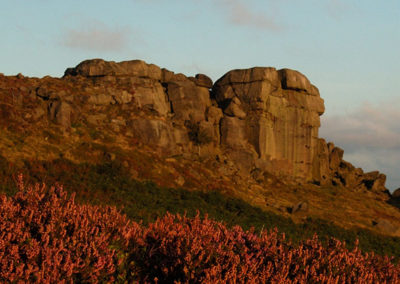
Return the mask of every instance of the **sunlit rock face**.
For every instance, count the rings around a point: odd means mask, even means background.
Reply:
[[[299,72],[287,69],[279,70],[272,68],[255,67],[250,69],[230,71],[215,83],[213,90],[213,95],[223,110],[224,116],[221,125],[226,128],[221,134],[222,143],[227,146],[238,149],[243,148],[248,151],[254,150],[257,154],[257,166],[275,174],[296,177],[310,181],[313,177],[312,170],[314,157],[318,151],[318,129],[320,125],[320,116],[324,111],[324,101],[320,98],[318,89],[310,83],[308,79]]]
[[[108,136],[128,141],[150,148],[163,157],[180,155],[190,159],[205,158],[209,160],[225,173],[239,176],[244,180],[267,173],[275,175],[285,182],[310,182],[323,185],[338,185],[360,190],[385,191],[385,175],[375,172],[366,173],[343,160],[343,150],[318,137],[321,116],[324,112],[324,102],[315,86],[300,72],[288,69],[277,70],[271,66],[229,71],[214,84],[210,78],[204,74],[188,77],[140,60],[117,62],[94,59],[84,61],[73,68],[68,68],[63,78],[26,78],[22,76],[0,76],[0,124],[9,125],[12,121],[16,125],[40,125],[46,127],[58,126],[64,135],[73,132],[72,125],[84,125]]]

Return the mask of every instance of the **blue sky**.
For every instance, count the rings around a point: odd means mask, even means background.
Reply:
[[[67,67],[71,67],[88,58],[102,58],[115,61],[139,59],[189,75],[204,73],[216,80],[231,69],[258,66],[286,67],[301,71],[319,88],[326,105],[326,112],[322,118],[321,136],[345,149],[345,158],[356,165],[369,170],[378,169],[388,175],[388,187],[394,189],[400,186],[400,129],[398,125],[400,101],[400,0],[169,0],[124,0],[106,1],[72,0],[68,1],[50,0],[0,0],[1,5],[0,16],[0,72],[10,75],[20,73],[30,76],[61,76]]]

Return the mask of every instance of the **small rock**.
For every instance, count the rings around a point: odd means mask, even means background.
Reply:
[[[289,207],[288,209],[289,213],[293,213],[292,214],[302,211],[306,211],[308,210],[308,206],[307,202],[303,202],[303,201],[298,203],[292,207]]]
[[[185,182],[185,180],[182,176],[178,176],[175,180],[175,183],[179,186],[183,186]]]

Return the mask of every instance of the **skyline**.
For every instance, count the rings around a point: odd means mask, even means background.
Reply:
[[[215,80],[230,70],[261,66],[296,69],[308,77],[313,84],[318,87],[325,102],[326,112],[321,118],[320,136],[345,150],[345,159],[368,171],[376,169],[388,175],[387,185],[391,190],[400,187],[400,128],[396,123],[400,117],[396,108],[400,106],[399,91],[400,58],[398,50],[400,43],[400,2],[393,0],[382,2],[373,1],[307,0],[301,1],[285,0],[251,1],[231,0],[178,1],[147,0],[93,1],[77,1],[41,0],[35,1],[4,1],[0,12],[1,36],[3,43],[0,47],[1,72],[7,75],[23,74],[34,77],[52,76],[61,77],[66,68],[75,66],[84,59],[99,58],[116,61],[140,59],[188,76],[203,72]]]

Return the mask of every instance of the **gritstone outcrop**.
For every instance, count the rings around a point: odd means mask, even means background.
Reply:
[[[46,77],[41,79],[18,77],[11,79],[23,81],[25,85],[16,90],[2,78],[0,88],[14,95],[3,97],[0,107],[2,117],[10,119],[13,115],[6,104],[18,105],[23,108],[30,123],[46,119],[57,124],[68,134],[72,124],[81,121],[94,125],[105,125],[112,130],[156,149],[160,156],[189,155],[213,156],[218,158],[222,155],[230,160],[238,170],[238,174],[244,176],[254,176],[254,172],[271,174],[287,182],[341,185],[348,188],[369,190],[379,192],[385,191],[385,175],[375,172],[366,173],[343,160],[343,150],[318,137],[321,116],[324,112],[324,103],[317,88],[301,73],[293,70],[258,67],[228,72],[214,84],[210,78],[203,74],[187,77],[139,60],[127,61],[118,63],[95,59],[85,61],[73,68],[68,68],[61,79]]]

